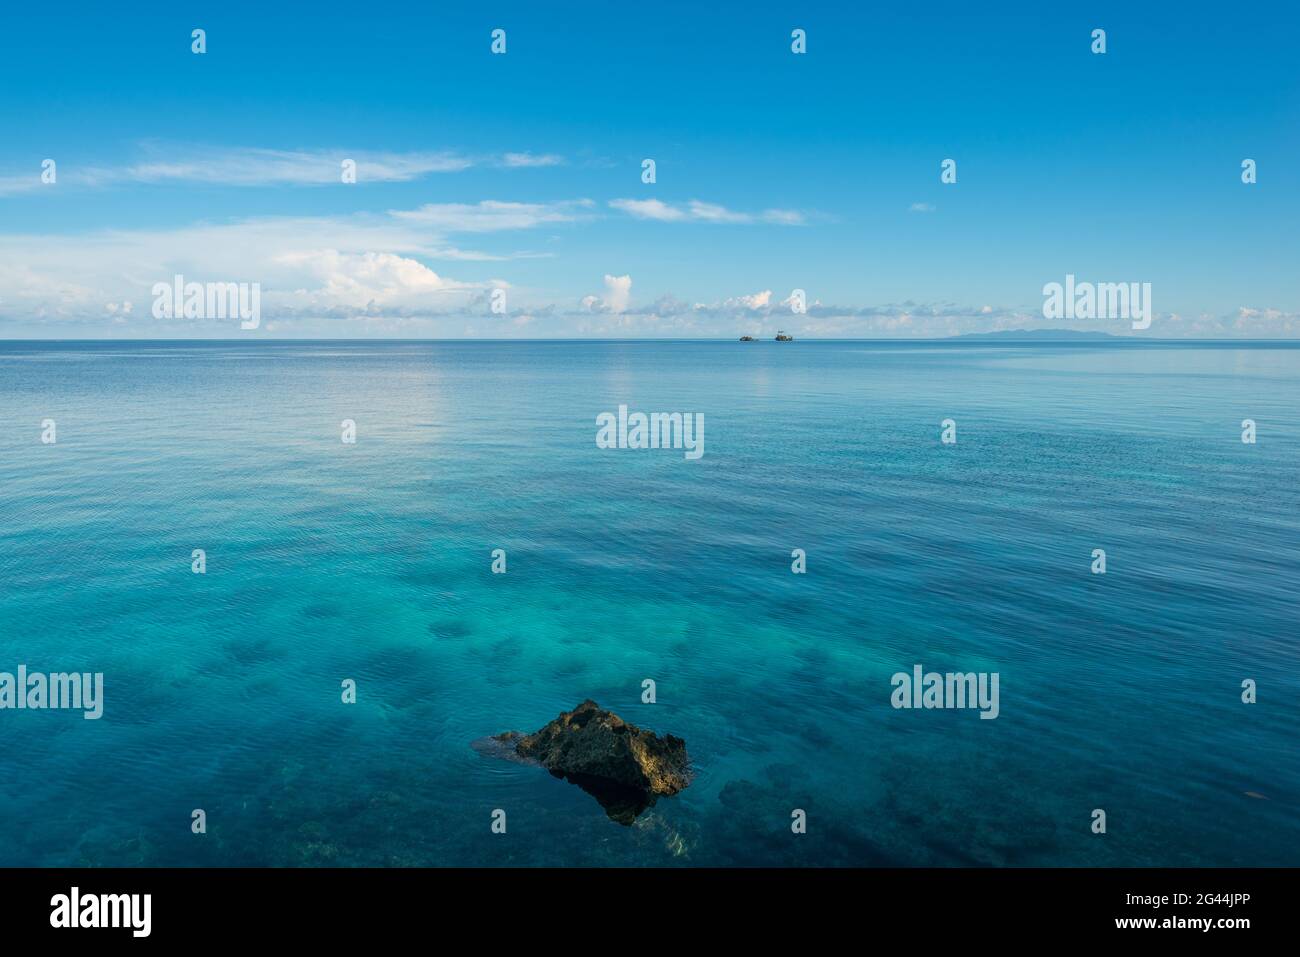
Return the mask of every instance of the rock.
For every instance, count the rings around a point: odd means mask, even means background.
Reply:
[[[473,744],[476,750],[488,755],[538,763],[555,776],[568,779],[595,797],[613,820],[629,825],[661,796],[675,795],[690,784],[689,757],[683,740],[670,734],[662,736],[627,723],[611,712],[602,709],[593,701],[587,699],[570,712],[565,712],[533,734],[507,732]]]
[[[674,795],[689,785],[688,757],[684,741],[672,735],[663,737],[629,724],[611,712],[601,709],[594,701],[586,700],[570,712],[563,713],[537,732],[519,738],[516,743],[517,754],[536,760],[549,770],[567,774],[586,774],[656,795]]]

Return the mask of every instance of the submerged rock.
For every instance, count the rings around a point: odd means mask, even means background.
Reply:
[[[564,712],[535,733],[506,732],[474,743],[475,750],[491,756],[540,764],[555,776],[567,779],[596,798],[611,819],[629,825],[661,796],[677,794],[690,784],[689,758],[684,740],[669,734],[662,737],[624,721],[616,715],[599,707],[595,702],[587,699],[570,712]]]

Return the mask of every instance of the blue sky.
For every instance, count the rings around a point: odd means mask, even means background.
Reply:
[[[768,4],[440,4],[283,8],[263,3],[13,6],[0,53],[0,337],[192,336],[731,336],[784,329],[807,336],[920,336],[1063,325],[1127,334],[1127,322],[1043,320],[1042,287],[1071,273],[1086,281],[1151,282],[1156,318],[1146,336],[1300,336],[1300,81],[1293,49],[1300,13],[1287,4],[1037,3],[989,5],[940,3],[890,5]],[[151,286],[179,272],[192,281],[261,283],[263,324],[251,334],[226,321],[154,319]],[[811,306],[800,316],[783,304],[798,287]],[[507,54],[490,54],[490,31],[507,30]],[[341,159],[358,161],[358,183],[340,182]],[[791,54],[790,31],[807,30],[808,53]],[[943,159],[957,160],[958,183],[940,184]],[[1258,162],[1258,183],[1241,184],[1242,159]],[[1090,52],[1092,29],[1107,30],[1107,53]],[[641,159],[657,161],[657,183],[641,183]],[[191,53],[193,28],[207,30],[207,53]],[[505,314],[489,311],[491,289],[505,289]],[[57,161],[57,183],[40,183],[45,158]]]

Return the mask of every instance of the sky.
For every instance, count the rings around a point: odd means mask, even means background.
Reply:
[[[240,3],[11,4],[0,37],[0,338],[372,337],[431,338],[734,338],[741,334],[836,338],[932,337],[1007,329],[1067,328],[1166,338],[1300,338],[1300,72],[1293,49],[1300,9],[1288,3],[719,3],[441,3],[313,6]],[[1045,319],[1044,284],[1077,281],[1151,283],[1152,324],[1137,332],[1123,319]],[[256,283],[261,299],[257,329],[226,318],[156,317],[156,283]],[[806,53],[792,53],[792,30],[806,30]],[[1255,160],[1257,182],[1242,183],[1242,160]],[[1094,29],[1106,30],[1106,53],[1092,53]],[[193,53],[192,30],[206,31],[206,53]],[[491,52],[494,29],[505,30],[506,53]],[[956,183],[940,182],[946,159],[956,161]],[[356,162],[356,183],[343,183],[343,161]],[[643,160],[655,160],[655,183],[643,182]],[[41,181],[44,161],[54,160],[54,182]]]

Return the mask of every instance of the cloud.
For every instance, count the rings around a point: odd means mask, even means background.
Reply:
[[[287,315],[309,313],[343,316],[359,308],[434,312],[464,306],[483,286],[503,283],[462,282],[439,274],[420,260],[485,258],[448,247],[445,235],[423,224],[391,216],[358,215],[341,217],[276,217],[217,224],[205,223],[170,229],[107,230],[77,235],[0,235],[0,315],[1,319],[37,322],[103,319],[105,302],[148,302],[153,284],[180,274],[190,281],[260,283],[264,313]],[[149,309],[136,309],[136,316],[149,323]]]
[[[760,214],[763,221],[769,223],[781,225],[805,225],[807,221],[805,214],[797,210],[769,209]]]
[[[13,195],[30,191],[49,184],[42,183],[39,169],[26,176],[20,175],[0,176],[0,196]]]
[[[728,338],[738,333],[773,335],[778,327],[796,336],[815,338],[939,338],[975,333],[1051,329],[1068,329],[1131,336],[1129,324],[1086,321],[1063,323],[1044,320],[1040,309],[941,302],[905,302],[865,305],[834,305],[811,300],[805,313],[793,313],[789,297],[778,302],[766,292],[730,297],[715,302],[687,304],[666,295],[647,307],[630,307],[618,316],[616,324],[599,324],[599,315],[588,317],[582,327],[588,335],[667,335]],[[1300,313],[1268,308],[1244,307],[1220,316],[1205,314],[1189,317],[1172,314],[1157,315],[1148,335],[1172,338],[1300,338]]]
[[[682,222],[686,221],[733,224],[767,223],[781,225],[804,225],[807,221],[806,215],[800,211],[784,209],[768,209],[756,214],[733,211],[721,205],[692,199],[684,205],[672,205],[656,199],[641,200],[621,198],[608,201],[609,206],[639,219],[667,222]]]
[[[507,152],[502,156],[500,165],[509,168],[532,168],[562,165],[564,161],[563,157],[555,154],[543,154],[539,155],[526,152]]]
[[[605,274],[604,279],[605,293],[603,297],[592,295],[588,295],[581,300],[582,307],[589,312],[599,312],[621,314],[628,308],[632,281],[630,275],[616,276]]]
[[[610,200],[608,205],[612,208],[628,213],[636,218],[657,220],[666,222],[683,220],[687,218],[687,214],[681,210],[670,206],[657,199],[640,200],[626,199]]]
[[[616,277],[606,274],[604,278],[606,293],[605,301],[611,312],[622,313],[628,306],[632,281],[630,275]]]
[[[752,218],[745,214],[733,212],[718,204],[705,203],[697,200],[691,200],[688,204],[688,218],[702,221],[718,223],[744,223],[751,222]]]
[[[342,181],[342,164],[346,159],[356,162],[357,182],[407,182],[435,173],[459,172],[475,165],[471,159],[449,152],[399,153],[375,153],[341,150],[315,151],[291,151],[256,148],[202,148],[186,147],[161,149],[153,146],[149,151],[163,155],[120,168],[93,168],[81,180],[92,185],[108,185],[114,182],[151,182],[178,181],[241,186],[288,185],[339,185]]]
[[[933,337],[1013,329],[1066,328],[1042,319],[1040,302],[1013,308],[982,303],[826,304],[812,296],[806,313],[793,313],[786,295],[758,285],[765,277],[755,271],[750,293],[729,292],[712,301],[687,301],[657,289],[633,302],[631,274],[604,274],[601,292],[573,302],[581,287],[543,290],[511,285],[511,311],[504,318],[488,312],[488,294],[507,282],[450,265],[451,277],[434,263],[487,262],[553,254],[459,249],[461,235],[480,237],[597,219],[602,211],[590,198],[539,202],[488,200],[475,203],[430,203],[418,208],[333,216],[278,216],[172,227],[0,235],[0,320],[7,335],[26,328],[42,334],[107,330],[150,336],[237,334],[232,328],[178,324],[151,317],[151,286],[180,274],[190,281],[259,283],[266,331],[288,327],[301,334],[346,334],[347,321],[361,319],[368,334],[452,334],[469,327],[481,335],[508,335],[510,328],[536,336],[669,335],[730,338],[743,332],[770,337],[778,327],[800,337]],[[1220,315],[1156,315],[1150,337],[1300,338],[1300,315],[1258,303]],[[757,215],[695,200],[684,203],[628,199],[610,201],[610,207],[644,219],[671,222],[730,223],[785,222],[772,209]],[[1128,335],[1128,328],[1081,321],[1071,327]],[[39,187],[39,173],[21,178],[24,190]]]
[[[306,272],[320,284],[313,290],[300,289],[293,293],[294,300],[289,304],[300,310],[314,306],[345,306],[370,308],[397,305],[446,306],[450,300],[437,301],[430,296],[464,292],[486,287],[486,283],[472,284],[447,280],[417,260],[390,253],[346,253],[333,249],[285,253],[276,260],[277,264]]]
[[[417,223],[452,232],[481,232],[531,228],[539,225],[572,222],[585,217],[594,205],[590,199],[546,203],[530,203],[483,201],[477,204],[428,204],[412,211],[390,211],[390,215],[405,222]]]
[[[936,208],[933,204],[925,202],[915,202],[910,205],[909,212],[918,213],[928,213],[936,211]]]
[[[771,304],[772,293],[771,289],[752,294],[729,298],[711,308],[722,310],[732,309],[739,310],[764,310]]]
[[[518,152],[478,156],[451,151],[377,152],[344,148],[291,150],[250,147],[221,147],[198,144],[174,144],[150,141],[140,145],[144,158],[118,166],[65,167],[59,171],[61,184],[98,188],[128,184],[195,183],[247,187],[296,185],[301,186],[341,185],[344,160],[356,162],[356,184],[407,182],[442,173],[456,173],[481,165],[508,169],[549,167],[564,164],[562,155]],[[31,175],[0,175],[0,195],[19,193],[40,184],[40,171],[35,169]]]

